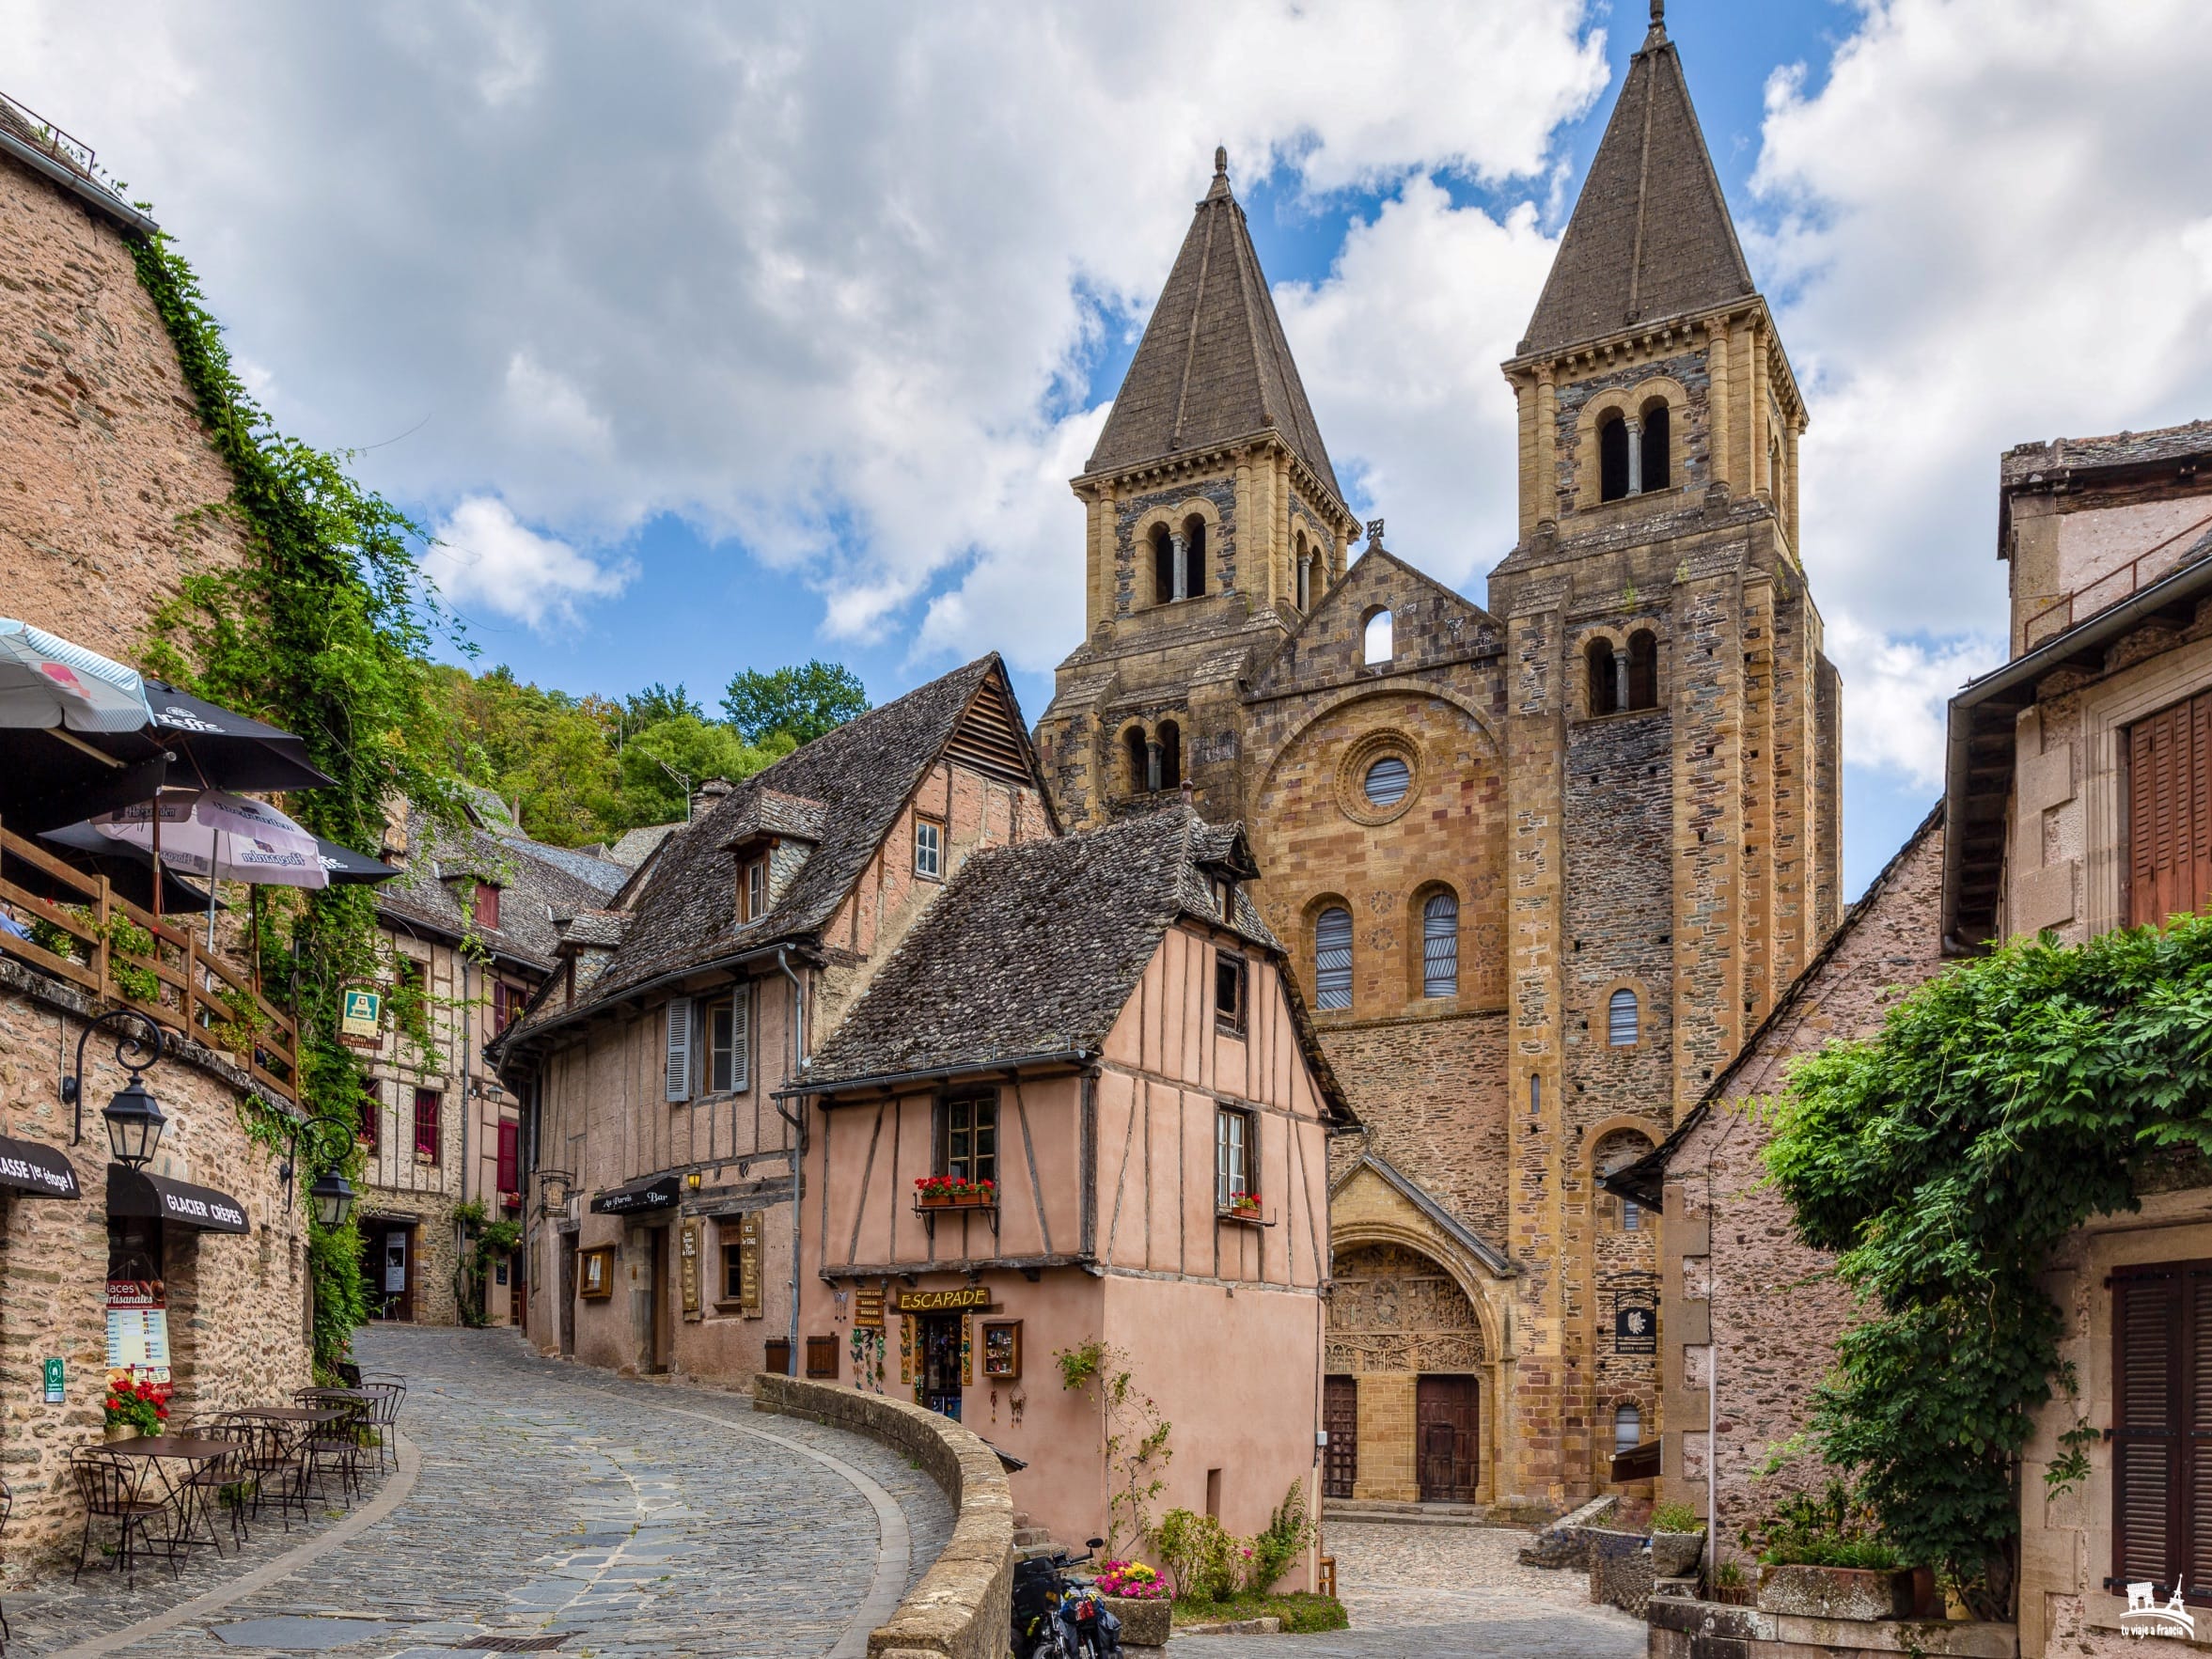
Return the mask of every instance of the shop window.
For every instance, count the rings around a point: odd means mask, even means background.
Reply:
[[[1639,1011],[1635,992],[1621,988],[1610,994],[1608,1009],[1608,1038],[1609,1046],[1633,1046],[1639,1041]]]
[[[2173,915],[2197,912],[2212,895],[2212,692],[2204,692],[2139,720],[2126,729],[2127,823],[2126,900],[2129,925],[2162,925]]]
[[[1431,895],[1422,906],[1422,953],[1423,996],[1429,998],[1450,998],[1457,995],[1458,941],[1458,905],[1455,896],[1446,891]]]
[[[503,1194],[520,1191],[519,1154],[519,1123],[503,1119],[497,1126],[496,1190]]]
[[[1589,716],[1595,717],[1617,712],[1621,706],[1619,666],[1611,641],[1603,637],[1591,639],[1586,648],[1587,686],[1586,691],[1586,710]]]
[[[1657,647],[1655,634],[1649,629],[1640,629],[1630,634],[1627,644],[1627,685],[1626,707],[1632,711],[1655,707],[1657,702]]]
[[[1257,1190],[1253,1177],[1255,1123],[1252,1114],[1237,1107],[1218,1106],[1216,1114],[1216,1205],[1226,1209],[1233,1199]]]
[[[740,1092],[749,1088],[749,998],[743,991],[704,1006],[698,1025],[703,1042],[701,1085],[706,1093]]]
[[[488,883],[479,882],[475,884],[473,913],[474,922],[478,929],[498,930],[500,926],[500,887]]]
[[[1605,417],[1597,430],[1601,503],[1625,499],[1629,493],[1629,434],[1626,421],[1617,412]]]
[[[1616,1408],[1614,1415],[1614,1450],[1616,1455],[1632,1449],[1640,1443],[1641,1432],[1640,1409],[1635,1404],[1622,1404]]]
[[[1394,626],[1391,613],[1388,609],[1375,612],[1366,622],[1363,636],[1363,665],[1388,665],[1394,655]]]
[[[997,1094],[994,1091],[952,1096],[943,1102],[936,1172],[976,1182],[996,1181],[996,1133],[998,1125]]]
[[[1411,775],[1408,762],[1400,755],[1385,755],[1370,764],[1362,783],[1363,791],[1369,804],[1378,809],[1386,809],[1396,806],[1404,799],[1410,788]]]
[[[945,826],[942,822],[918,816],[915,826],[914,871],[918,878],[933,881],[942,881],[944,873],[944,851]]]
[[[1671,471],[1671,418],[1668,405],[1662,400],[1655,399],[1643,410],[1639,435],[1640,491],[1645,493],[1670,488]]]
[[[1248,964],[1244,957],[1222,951],[1216,955],[1216,1027],[1221,1033],[1242,1036],[1247,1028],[1247,1002],[1248,988]]]
[[[2202,1402],[2212,1391],[2212,1260],[2122,1266],[2111,1276],[2114,1371],[2111,1430],[2113,1578],[2124,1583],[2152,1583],[2162,1599],[2173,1589],[2178,1570],[2189,1601],[2212,1601],[2212,1588],[2201,1571],[2212,1545],[2212,1435],[2207,1434]]]
[[[442,1161],[442,1093],[432,1089],[416,1088],[414,1099],[414,1152],[417,1161],[434,1165]]]
[[[1352,1006],[1353,963],[1352,919],[1349,911],[1336,905],[1321,911],[1315,921],[1315,1004],[1319,1009],[1344,1009]]]
[[[1177,722],[1170,720],[1161,722],[1158,729],[1158,748],[1159,756],[1155,789],[1167,790],[1179,789],[1182,781],[1180,730]]]

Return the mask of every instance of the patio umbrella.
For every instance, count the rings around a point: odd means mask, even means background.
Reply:
[[[316,838],[284,814],[264,803],[216,790],[142,802],[90,820],[95,830],[111,839],[143,848],[158,859],[210,880],[209,930],[212,943],[214,882],[224,879],[321,890],[330,883]]]
[[[124,733],[141,730],[155,723],[141,677],[135,670],[17,619],[0,618],[0,726]]]
[[[73,868],[107,876],[116,890],[154,912],[196,912],[208,905],[210,895],[205,889],[186,882],[165,860],[161,868],[160,902],[152,902],[153,861],[149,850],[102,836],[89,822],[38,832],[38,838],[58,851]],[[17,878],[24,885],[34,885],[27,874]]]
[[[163,785],[165,768],[165,746],[152,740],[152,715],[136,671],[15,619],[0,618],[0,815],[11,830],[34,833],[153,795]]]
[[[187,774],[203,789],[260,792],[329,787],[335,781],[312,764],[303,738],[157,681],[149,681],[146,684],[154,738],[178,756],[179,782]]]

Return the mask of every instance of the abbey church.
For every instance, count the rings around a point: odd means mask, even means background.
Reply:
[[[1389,549],[1346,505],[1218,152],[1215,172],[1076,492],[1086,509],[1087,636],[1064,661],[1036,736],[1062,822],[1081,828],[1165,804],[1187,787],[1204,815],[1247,824],[1265,921],[1292,951],[1325,1049],[1364,1128],[1338,1141],[1332,1162],[1333,1277],[1326,1360],[1326,1491],[1339,1498],[1561,1504],[1608,1483],[1615,1455],[1659,1440],[1662,1354],[1697,1365],[1698,1335],[1656,1332],[1660,1219],[1593,1183],[1663,1140],[1839,920],[1840,693],[1798,549],[1797,445],[1807,415],[1767,305],[1752,281],[1690,102],[1680,60],[1655,10],[1507,378],[1518,405],[1518,541],[1490,571],[1484,606],[1421,573],[1420,548]],[[1667,1458],[1701,1455],[1697,1435],[1669,1435]]]

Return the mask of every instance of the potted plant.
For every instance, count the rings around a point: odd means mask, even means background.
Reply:
[[[948,1175],[934,1175],[916,1178],[918,1205],[925,1208],[979,1207],[995,1203],[995,1183],[989,1179],[976,1180]]]
[[[1232,1190],[1229,1195],[1224,1208],[1229,1214],[1241,1219],[1258,1219],[1262,1212],[1262,1196],[1258,1191]]]
[[[1166,1647],[1169,1637],[1170,1605],[1158,1572],[1141,1562],[1109,1559],[1103,1563],[1094,1583],[1122,1625],[1122,1641],[1128,1646]]]
[[[1741,1565],[1733,1559],[1715,1566],[1710,1574],[1708,1585],[1709,1600],[1726,1604],[1748,1605],[1752,1602],[1753,1590]]]
[[[1761,1562],[1756,1604],[1765,1611],[1826,1619],[1863,1620],[1910,1618],[1916,1605],[1912,1572],[1903,1569],[1895,1548],[1880,1538],[1872,1510],[1842,1480],[1831,1480],[1823,1494],[1798,1493],[1782,1499],[1769,1517],[1746,1528],[1741,1540]]]
[[[1704,1545],[1704,1523],[1689,1506],[1676,1502],[1657,1505],[1652,1511],[1650,1539],[1655,1578],[1685,1578],[1695,1573]]]
[[[168,1385],[125,1378],[111,1381],[103,1404],[104,1439],[111,1441],[155,1435],[164,1432],[171,1390]]]

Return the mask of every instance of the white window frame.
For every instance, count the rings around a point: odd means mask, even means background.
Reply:
[[[1216,1136],[1216,1209],[1227,1209],[1233,1192],[1250,1193],[1255,1190],[1254,1174],[1258,1134],[1256,1115],[1245,1108],[1217,1103]]]
[[[712,1095],[745,1092],[750,1087],[750,984],[739,987],[728,997],[701,1001],[698,1006],[698,1024],[700,1071],[699,1077],[700,1093]],[[725,1050],[717,1025],[721,1015],[729,1014],[729,1042]],[[728,1079],[717,1078],[717,1068],[727,1058]]]
[[[940,881],[944,879],[944,853],[945,825],[940,820],[918,815],[915,821],[914,852],[914,873],[918,879]]]

